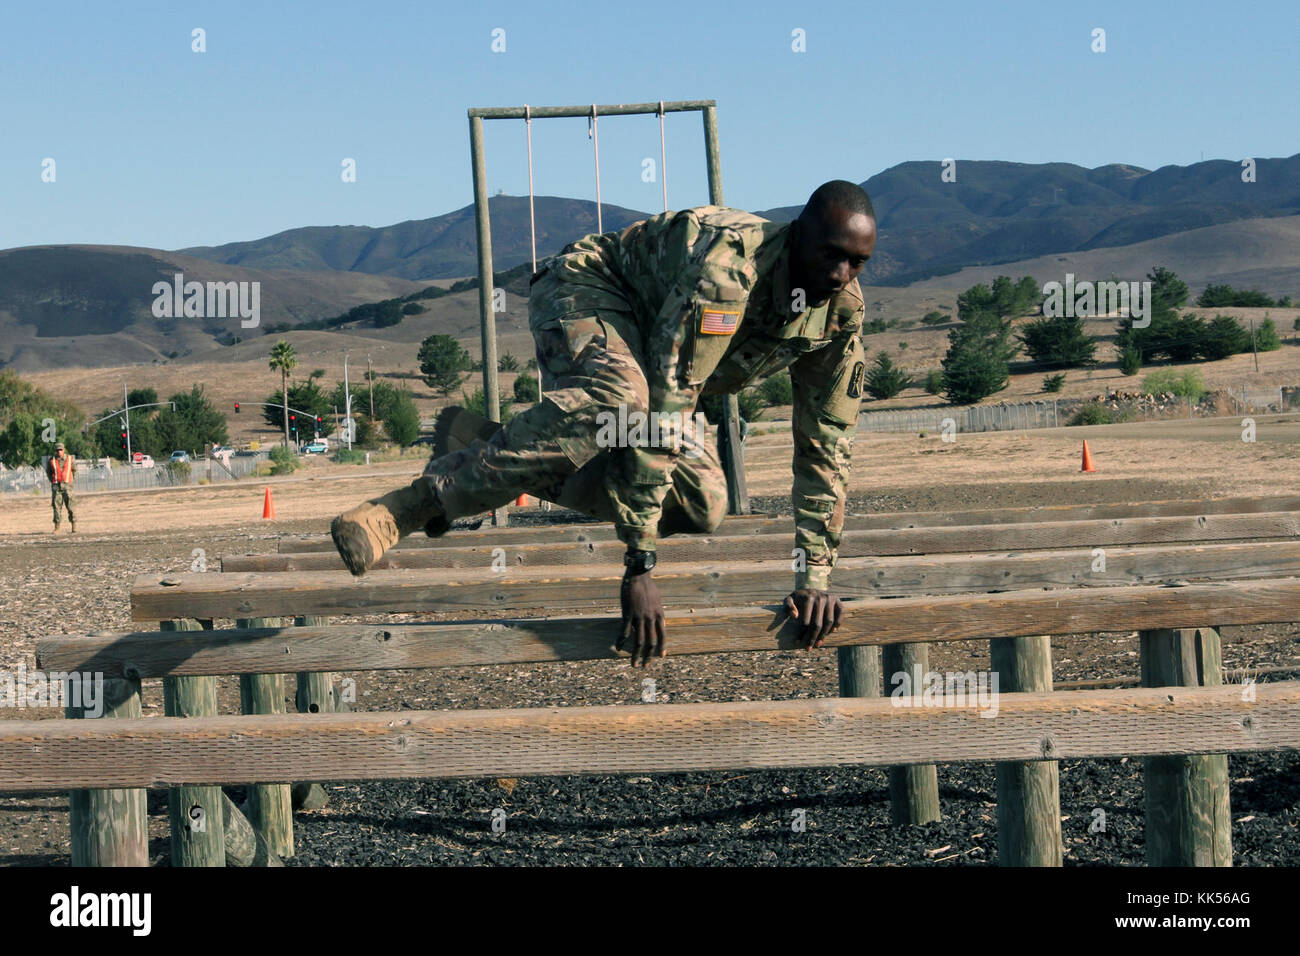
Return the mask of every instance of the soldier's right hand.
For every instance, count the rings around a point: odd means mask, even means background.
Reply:
[[[638,659],[646,667],[651,656],[665,657],[666,622],[660,592],[649,571],[638,573],[629,568],[624,576],[621,587],[622,625],[621,635],[616,647],[630,651],[632,666],[637,666]]]

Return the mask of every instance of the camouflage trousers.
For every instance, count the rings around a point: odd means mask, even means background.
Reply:
[[[51,501],[54,525],[57,530],[61,522],[63,509],[66,508],[69,521],[75,524],[75,520],[73,500],[71,493],[71,486],[65,483],[53,483],[52,488],[52,497]]]
[[[524,492],[609,522],[616,513],[609,489],[621,479],[624,449],[600,447],[597,440],[601,412],[617,412],[620,405],[644,411],[649,401],[639,336],[628,315],[610,311],[585,311],[533,323],[532,329],[543,388],[542,401],[517,415],[489,439],[430,461],[424,473],[448,520],[476,514],[507,504]],[[727,514],[726,482],[714,443],[706,433],[698,442],[685,441],[672,472],[672,485],[664,498],[657,534],[713,532]]]

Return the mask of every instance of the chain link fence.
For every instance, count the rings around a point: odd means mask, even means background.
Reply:
[[[1071,409],[1079,402],[1063,403],[1053,400],[1039,402],[892,411],[863,413],[859,420],[859,429],[863,431],[886,432],[902,432],[941,431],[947,428],[960,432],[975,432],[1056,427],[1064,423],[1067,413],[1061,404],[1068,404]]]
[[[202,459],[188,462],[188,468],[171,466],[167,463],[144,467],[133,467],[123,463],[78,461],[74,488],[78,492],[110,491],[174,487],[236,480],[255,474],[261,464],[269,460],[268,451],[235,453],[225,462],[213,459]],[[43,467],[23,467],[0,471],[0,494],[49,494],[51,489]]]

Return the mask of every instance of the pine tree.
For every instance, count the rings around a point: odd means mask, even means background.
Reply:
[[[1009,362],[1019,348],[1011,339],[1010,321],[1002,319],[989,312],[973,312],[963,325],[949,333],[949,348],[942,363],[944,392],[952,404],[972,404],[1006,387],[1009,379]]]
[[[877,353],[872,366],[866,377],[865,388],[875,399],[882,400],[891,398],[912,385],[912,379],[902,369],[895,366],[887,354],[882,351]]]

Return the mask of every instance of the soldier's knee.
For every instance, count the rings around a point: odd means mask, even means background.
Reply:
[[[704,513],[704,521],[705,527],[701,530],[705,533],[711,533],[717,530],[723,522],[728,512],[728,499],[725,486],[720,488],[709,486],[705,488],[706,509]]]

